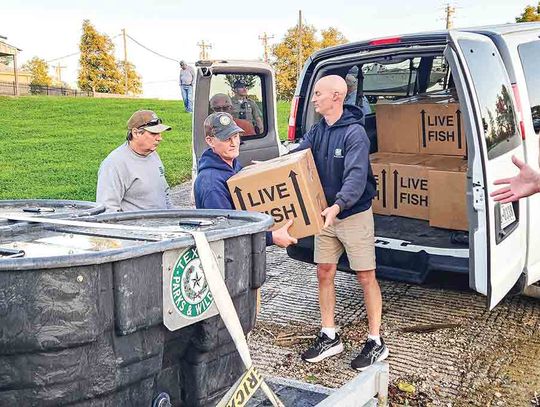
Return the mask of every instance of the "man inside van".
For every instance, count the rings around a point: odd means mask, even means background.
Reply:
[[[145,210],[150,209],[167,209],[172,208],[172,202],[170,198],[170,189],[165,177],[164,166],[156,150],[162,139],[161,133],[171,130],[170,126],[164,125],[161,120],[153,111],[145,110],[139,110],[133,114],[127,123],[127,141],[110,153],[100,165],[98,176],[96,196],[96,202],[103,204],[108,212]]]
[[[540,173],[527,164],[516,157],[512,155],[512,160],[514,164],[520,170],[519,174],[513,177],[496,180],[493,184],[498,185],[505,185],[490,194],[496,202],[506,203],[513,202],[540,192]]]
[[[213,112],[226,112],[230,114],[232,113],[232,102],[231,98],[227,95],[223,93],[217,93],[211,97],[210,102],[210,107]],[[238,126],[243,130],[245,136],[251,136],[256,134],[255,128],[252,123],[247,120],[233,117],[233,119]]]
[[[357,80],[355,76],[351,74],[347,74],[345,79],[347,86],[347,93],[346,97],[344,101],[345,104],[349,104],[356,105],[357,93]],[[368,114],[372,113],[371,108],[369,102],[365,96],[362,96],[362,110],[364,117]]]
[[[234,209],[233,201],[227,186],[227,180],[240,171],[241,167],[237,159],[239,155],[240,136],[243,131],[235,122],[232,116],[225,112],[215,112],[208,116],[204,122],[205,139],[209,147],[202,155],[198,164],[198,173],[194,185],[195,204],[197,209],[225,209],[230,210]],[[294,221],[290,220],[283,226],[272,232],[268,231],[266,235],[266,242],[268,246],[273,244],[284,248],[292,244],[296,244],[297,240],[289,235],[288,230]]]
[[[376,187],[369,160],[370,142],[362,124],[363,112],[356,106],[343,104],[348,89],[345,81],[341,76],[331,75],[319,79],[315,85],[312,100],[316,112],[324,117],[304,135],[298,150],[311,148],[329,207],[322,212],[325,222],[323,231],[315,237],[314,259],[317,264],[317,271],[322,328],[314,342],[302,355],[303,360],[314,363],[343,352],[343,344],[336,330],[334,315],[336,298],[334,280],[339,259],[345,250],[350,266],[356,273],[357,279],[363,289],[369,328],[369,335],[360,353],[351,363],[353,369],[364,370],[372,364],[386,358],[389,352],[380,334],[382,310],[382,297],[375,273],[374,220],[371,206]]]
[[[240,79],[233,82],[233,89],[234,95],[232,98],[233,109],[231,114],[236,118],[247,120],[252,123],[257,134],[262,134],[264,131],[262,113],[255,101],[249,98],[247,84],[244,80]]]

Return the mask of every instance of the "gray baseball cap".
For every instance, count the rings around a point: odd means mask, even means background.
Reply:
[[[229,138],[238,133],[244,133],[244,130],[238,126],[235,122],[233,117],[229,113],[223,112],[216,112],[209,115],[205,120],[204,124],[205,128],[205,132],[208,134],[207,128],[211,128],[211,134],[219,139],[219,140],[224,141],[228,140]]]

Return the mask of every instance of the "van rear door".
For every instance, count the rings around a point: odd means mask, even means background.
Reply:
[[[465,129],[468,135],[468,149],[469,161],[468,186],[470,253],[470,287],[487,296],[490,310],[497,305],[512,288],[523,272],[526,254],[526,215],[520,202],[504,205],[496,202],[488,195],[498,187],[493,185],[494,180],[514,175],[516,170],[511,160],[512,154],[523,159],[523,150],[511,84],[500,55],[495,45],[488,37],[479,34],[449,31],[449,44],[445,51],[460,100]]]
[[[279,156],[280,148],[277,127],[275,91],[275,76],[272,67],[267,63],[256,61],[202,61],[197,64],[197,74],[194,98],[193,128],[192,135],[193,157],[193,177],[197,172],[197,163],[201,155],[208,147],[205,141],[204,126],[204,120],[211,113],[215,111],[228,111],[233,117],[236,123],[246,131],[240,149],[240,163],[244,166],[249,164],[253,160],[267,160]]]

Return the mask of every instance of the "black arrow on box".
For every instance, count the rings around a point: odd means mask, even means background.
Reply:
[[[458,141],[458,148],[461,149],[462,147],[462,142],[461,123],[461,112],[459,109],[456,111],[457,119],[457,123]]]
[[[399,174],[397,170],[394,170],[393,174],[394,176],[394,209],[397,209],[398,207],[398,174]]]
[[[383,208],[386,208],[387,204],[386,199],[386,171],[384,168],[381,172],[382,178],[382,196]]]
[[[292,169],[289,174],[289,176],[291,179],[295,192],[297,196],[298,200],[302,213],[304,219],[304,223],[307,225],[311,224],[305,205],[301,191],[298,182],[297,178],[297,174]]]
[[[236,195],[239,202],[240,206],[242,210],[246,210],[246,206],[242,195],[242,191],[237,185],[234,190],[234,192]]]
[[[422,129],[422,133],[423,147],[425,148],[427,145],[426,135],[425,114],[425,110],[422,110],[421,113]]]

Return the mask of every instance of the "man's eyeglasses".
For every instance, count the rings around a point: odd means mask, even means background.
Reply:
[[[140,129],[145,127],[149,127],[161,124],[162,122],[163,121],[159,118],[157,118],[138,127]]]
[[[212,107],[212,111],[213,110],[216,112],[225,112],[231,109],[233,107],[230,105],[227,105],[223,106],[216,106]]]

